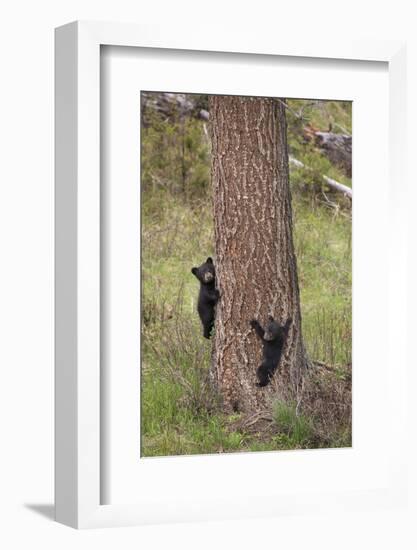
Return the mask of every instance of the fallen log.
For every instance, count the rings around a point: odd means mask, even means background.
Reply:
[[[189,94],[162,92],[158,93],[150,92],[142,92],[141,96],[142,102],[142,116],[146,123],[146,111],[150,109],[162,115],[167,118],[189,116],[204,120],[209,120],[209,114],[207,110],[201,107],[206,106],[201,99],[203,96]]]
[[[345,185],[325,175],[321,175],[322,178],[329,188],[336,191],[341,192],[346,196],[352,199],[352,189]],[[310,169],[300,161],[289,155],[289,160],[290,164],[297,168],[304,168],[308,170]]]
[[[330,130],[326,132],[318,130],[309,125],[304,128],[304,138],[308,141],[314,141],[315,145],[320,148],[332,163],[340,167],[348,177],[351,177],[352,171],[352,136],[344,133],[342,134],[330,132]]]

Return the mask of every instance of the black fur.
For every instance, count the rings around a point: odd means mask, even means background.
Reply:
[[[215,269],[212,258],[210,257],[199,267],[194,267],[190,270],[197,278],[200,282],[200,288],[197,308],[203,327],[203,334],[205,338],[209,339],[214,325],[215,315],[215,307],[219,298],[219,293],[215,286]]]
[[[263,359],[262,363],[257,370],[257,375],[258,381],[257,386],[262,387],[267,386],[278,366],[282,353],[285,342],[292,320],[288,319],[284,326],[280,326],[270,315],[265,330],[261,326],[258,321],[254,319],[249,323],[263,343]]]

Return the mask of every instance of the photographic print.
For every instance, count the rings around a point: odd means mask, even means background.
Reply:
[[[141,229],[141,457],[351,447],[352,436],[352,101],[211,95],[146,91],[141,92]]]

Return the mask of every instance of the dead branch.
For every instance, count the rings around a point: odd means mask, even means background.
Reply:
[[[349,198],[352,199],[352,189],[345,185],[325,175],[321,176],[327,186],[334,190],[342,193]],[[289,155],[289,160],[290,164],[297,168],[303,168],[308,170],[312,170],[306,166],[300,161]]]

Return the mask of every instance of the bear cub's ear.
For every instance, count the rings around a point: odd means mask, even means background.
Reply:
[[[210,257],[208,257],[206,261],[206,263],[213,264],[213,259]]]
[[[198,274],[198,269],[197,267],[193,267],[191,270],[191,273],[195,275],[197,278]]]

